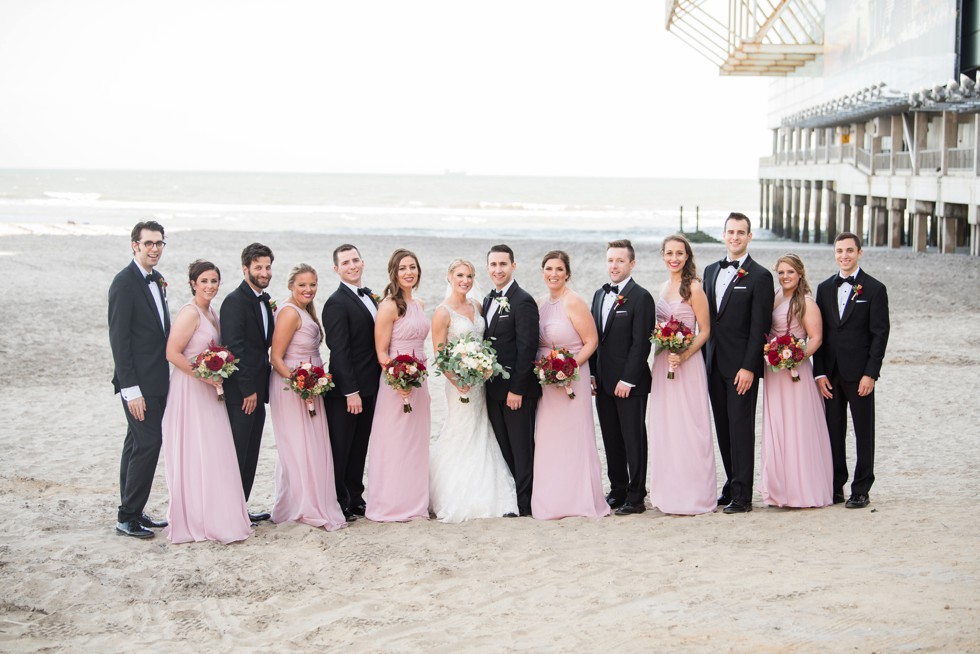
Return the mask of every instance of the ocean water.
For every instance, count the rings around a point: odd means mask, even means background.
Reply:
[[[731,210],[758,217],[758,183],[751,180],[507,177],[454,174],[424,176],[191,172],[0,170],[0,234],[40,232],[90,233],[127,231],[138,220],[155,219],[169,230],[212,229],[265,232],[282,231],[347,234],[405,234],[486,238],[553,238],[558,241],[592,241],[626,236],[639,242],[656,241],[679,227],[680,206],[684,206],[684,229],[694,231],[697,211],[701,230],[720,235],[722,222]]]

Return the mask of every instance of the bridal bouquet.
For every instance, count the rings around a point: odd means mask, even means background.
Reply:
[[[420,388],[428,373],[425,363],[414,356],[414,354],[401,354],[390,360],[383,367],[385,383],[397,390],[406,390],[410,388]],[[406,396],[403,400],[403,412],[408,413],[413,410],[409,400]]]
[[[790,370],[793,383],[799,381],[799,375],[796,369],[804,360],[806,355],[806,344],[804,340],[795,338],[791,334],[787,333],[773,338],[764,345],[764,356],[769,367],[774,372],[781,370]]]
[[[478,339],[471,333],[467,333],[440,346],[435,358],[436,374],[452,374],[455,378],[454,383],[458,388],[464,386],[475,386],[484,383],[498,374],[504,379],[508,379],[510,375],[497,360],[496,352],[491,346],[491,341]],[[466,393],[460,392],[460,403],[469,403],[469,398]]]
[[[534,371],[538,378],[541,385],[553,385],[565,388],[570,399],[575,399],[575,394],[571,386],[572,382],[579,379],[578,364],[570,351],[564,348],[555,348],[535,362]]]
[[[225,399],[221,382],[239,369],[235,364],[237,360],[227,348],[217,345],[212,341],[206,350],[197,356],[194,363],[194,374],[196,378],[207,379],[218,382],[216,389],[217,399],[221,402]]]
[[[299,365],[291,371],[290,377],[285,381],[287,385],[284,390],[291,390],[299,394],[302,399],[306,402],[309,414],[311,418],[315,416],[314,398],[324,394],[334,387],[332,376],[324,371],[323,367],[307,362]]]
[[[660,350],[665,350],[671,353],[680,353],[689,348],[694,339],[694,331],[682,322],[677,320],[671,315],[667,321],[656,323],[650,338],[651,342],[657,345]],[[675,368],[671,365],[668,370],[667,379],[674,379]]]

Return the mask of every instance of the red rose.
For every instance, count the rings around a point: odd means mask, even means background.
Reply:
[[[673,336],[674,332],[670,327],[666,326],[661,329],[661,334],[663,338],[670,338]]]
[[[778,337],[777,342],[780,345],[790,345],[792,342],[792,338],[790,334],[785,334]]]
[[[556,372],[563,370],[563,364],[562,360],[556,358],[551,360],[550,365],[552,370]]]
[[[793,355],[793,359],[798,362],[802,361],[804,358],[804,353],[802,349],[796,349]]]
[[[569,377],[573,375],[577,367],[577,364],[574,359],[566,359],[563,367],[563,371],[565,375]]]
[[[775,351],[770,351],[767,355],[768,360],[771,365],[775,366],[779,364],[780,358],[779,354]]]
[[[224,362],[217,356],[213,356],[206,361],[207,368],[213,372],[219,371],[222,367]]]

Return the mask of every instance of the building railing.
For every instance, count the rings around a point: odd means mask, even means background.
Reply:
[[[974,148],[954,148],[947,150],[947,170],[972,170],[974,167]]]
[[[942,162],[942,150],[924,150],[919,152],[918,157],[918,168],[920,173],[927,172],[937,172],[941,170]]]
[[[896,171],[901,170],[911,170],[912,168],[910,152],[906,151],[900,151],[895,153],[894,162],[894,167]]]
[[[833,145],[829,147],[829,159],[832,161],[836,161],[840,160],[841,156],[841,145]]]
[[[870,151],[858,147],[855,148],[856,152],[855,159],[858,166],[867,169],[869,172],[871,169],[871,163],[872,159]]]
[[[890,170],[891,166],[891,152],[887,152],[883,153],[878,153],[873,156],[874,166],[874,170],[877,172],[886,172]]]

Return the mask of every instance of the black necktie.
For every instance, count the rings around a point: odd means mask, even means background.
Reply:
[[[720,268],[722,269],[726,268],[731,267],[738,269],[740,263],[738,260],[730,261],[728,259],[720,261]]]
[[[852,275],[847,277],[842,277],[838,276],[835,281],[837,288],[841,286],[845,283],[851,284],[852,286],[856,284],[856,278]]]
[[[145,276],[145,280],[148,285],[155,282],[159,283],[162,279],[162,276],[155,270]]]
[[[618,294],[619,290],[619,285],[610,285],[609,283],[605,283],[602,288],[607,294],[610,293]]]

